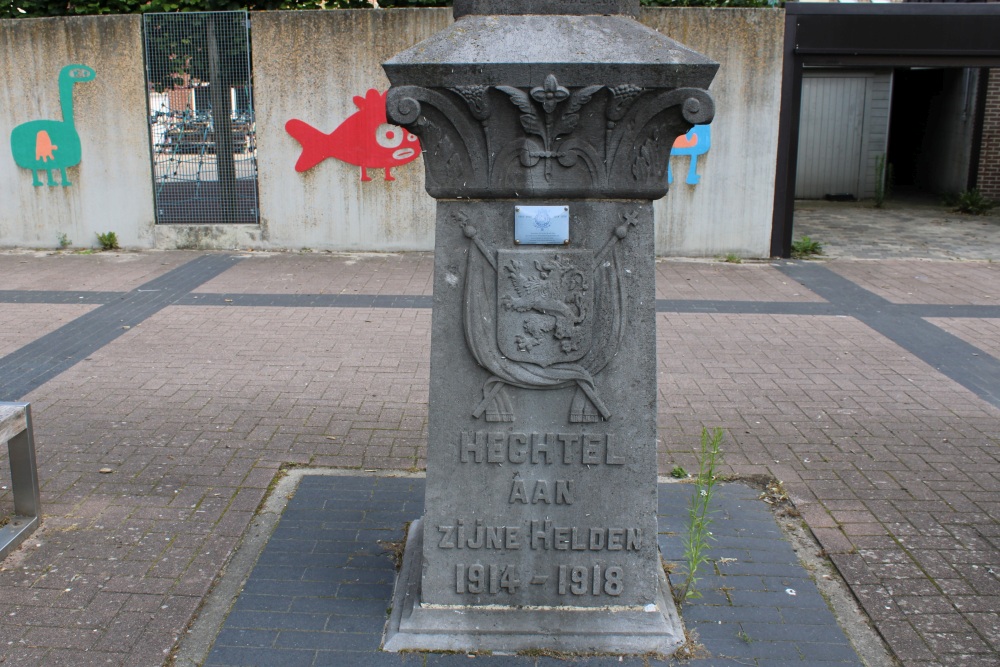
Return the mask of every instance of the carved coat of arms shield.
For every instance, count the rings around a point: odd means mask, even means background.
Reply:
[[[513,361],[533,363],[543,367],[580,360],[590,351],[593,338],[594,287],[593,282],[593,253],[588,250],[497,250],[497,343],[502,354]]]

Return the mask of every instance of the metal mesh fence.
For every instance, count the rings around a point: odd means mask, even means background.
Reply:
[[[146,57],[146,67],[157,223],[258,223],[257,165],[247,12],[219,12],[147,13],[143,19]]]

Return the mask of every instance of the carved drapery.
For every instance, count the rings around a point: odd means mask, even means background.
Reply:
[[[630,84],[565,87],[550,73],[539,87],[523,88],[502,85],[435,88],[400,86],[389,89],[386,112],[390,121],[403,126],[420,138],[424,154],[427,192],[436,198],[469,197],[592,197],[658,199],[667,192],[667,167],[670,150],[676,137],[688,132],[693,125],[709,123],[714,115],[714,102],[708,92],[700,88],[646,89]]]
[[[498,251],[485,245],[466,213],[460,212],[456,218],[470,242],[464,291],[463,323],[467,345],[477,363],[490,373],[483,387],[483,397],[472,412],[473,416],[487,421],[511,422],[515,420],[512,403],[504,390],[506,386],[532,390],[544,390],[576,387],[568,418],[569,423],[594,422],[611,419],[612,413],[601,398],[594,379],[617,355],[627,330],[627,310],[624,268],[618,247],[637,223],[638,213],[631,211],[622,215],[610,237],[598,251],[586,250],[568,251],[577,257],[571,273],[578,278],[575,287],[584,291],[592,289],[595,294],[588,307],[578,309],[578,322],[582,326],[587,345],[562,347],[563,355],[542,353],[533,359],[519,358],[503,351],[505,341],[498,339],[503,334],[510,335],[511,331],[501,325],[497,316],[498,304],[503,304],[498,287],[512,267],[500,261],[512,251]],[[574,314],[542,287],[527,291],[534,301],[516,310],[541,312],[552,319],[551,325],[537,332],[542,338],[549,334],[566,342],[573,324],[560,331],[560,314]],[[559,250],[516,252],[527,259],[550,253],[554,260],[551,265],[536,263],[536,270],[548,272],[559,268]],[[557,273],[550,282],[561,282]]]

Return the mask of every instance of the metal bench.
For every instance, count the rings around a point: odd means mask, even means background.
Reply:
[[[32,533],[40,524],[40,497],[30,407],[30,403],[14,403],[0,402],[0,444],[6,442],[8,447],[14,510],[14,515],[9,517],[0,516],[0,560],[2,560]]]

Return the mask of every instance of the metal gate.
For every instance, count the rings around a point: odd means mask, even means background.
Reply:
[[[257,166],[248,19],[246,11],[218,12],[148,13],[143,16],[150,131],[153,164],[156,222],[160,224],[258,223]]]

